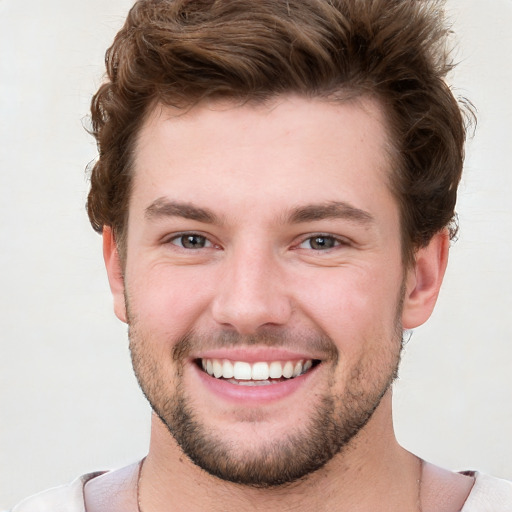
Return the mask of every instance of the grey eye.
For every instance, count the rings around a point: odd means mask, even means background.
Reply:
[[[211,244],[206,237],[201,235],[195,234],[185,234],[175,238],[172,242],[177,245],[186,249],[200,249],[211,245]]]
[[[300,246],[304,248],[309,248],[315,250],[327,250],[339,245],[339,241],[334,238],[335,237],[329,236],[314,236],[316,237],[311,237],[304,241]]]

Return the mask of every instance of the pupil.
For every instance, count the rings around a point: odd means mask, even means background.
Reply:
[[[182,241],[183,247],[188,248],[200,248],[204,246],[204,237],[197,235],[186,235],[182,237]]]
[[[334,245],[334,241],[332,238],[328,237],[315,237],[311,242],[311,247],[314,249],[328,249],[333,247]]]

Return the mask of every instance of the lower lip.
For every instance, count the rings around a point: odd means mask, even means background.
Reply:
[[[306,384],[316,372],[320,365],[314,367],[304,374],[294,378],[268,385],[240,385],[232,383],[224,379],[219,379],[212,377],[203,371],[194,363],[195,372],[203,385],[210,391],[221,398],[233,402],[242,403],[246,405],[251,404],[262,404],[281,400],[293,394],[300,388]]]

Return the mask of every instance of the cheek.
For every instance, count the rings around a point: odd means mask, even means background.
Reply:
[[[145,269],[133,269],[127,276],[128,303],[130,316],[135,319],[141,328],[151,332],[152,336],[157,333],[164,335],[166,339],[175,339],[181,336],[193,327],[198,318],[206,309],[210,299],[210,288],[204,272],[196,267],[172,267],[164,265],[155,265]]]
[[[302,283],[298,307],[334,340],[341,344],[339,349],[343,351],[355,346],[359,348],[365,343],[377,338],[386,338],[395,334],[397,313],[400,291],[400,277],[387,276],[361,271],[352,271],[348,269],[335,269],[331,274],[329,279],[313,279]]]

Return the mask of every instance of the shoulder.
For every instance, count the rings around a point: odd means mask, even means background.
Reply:
[[[102,472],[96,472],[84,475],[76,479],[69,484],[53,488],[39,493],[24,500],[14,507],[10,512],[85,512],[84,497],[84,487],[87,482],[96,477],[102,474]]]
[[[84,501],[86,505],[87,512],[124,512],[137,509],[137,490],[139,474],[142,464],[142,460],[129,466],[105,473],[98,477],[90,480],[84,487]]]
[[[474,472],[475,482],[461,512],[510,512],[512,509],[512,482],[493,477],[485,474]]]

